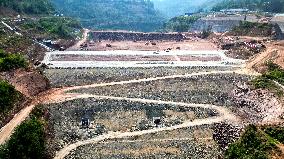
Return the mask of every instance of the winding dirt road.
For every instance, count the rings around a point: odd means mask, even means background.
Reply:
[[[30,105],[19,112],[10,122],[0,129],[0,144],[2,144],[9,139],[15,128],[20,124],[27,118],[34,107],[39,104],[60,103],[66,101],[83,98],[109,99],[116,100],[124,100],[128,101],[145,103],[166,104],[188,107],[196,107],[213,109],[217,111],[219,115],[215,117],[212,117],[204,119],[200,119],[192,121],[187,121],[180,125],[173,126],[141,131],[133,132],[115,132],[96,137],[90,140],[82,141],[69,145],[61,150],[56,154],[56,159],[63,158],[70,153],[70,151],[80,146],[92,143],[96,143],[102,141],[106,139],[111,139],[122,138],[132,136],[136,136],[163,131],[172,130],[199,125],[210,124],[225,121],[234,122],[238,122],[238,118],[227,108],[213,105],[203,104],[195,104],[183,103],[167,101],[163,101],[143,99],[129,98],[117,97],[101,96],[86,94],[65,93],[67,92],[78,89],[99,87],[117,85],[121,85],[125,84],[152,81],[167,79],[178,78],[183,78],[202,75],[219,74],[237,73],[240,74],[247,74],[247,71],[239,71],[218,71],[204,72],[194,73],[182,75],[176,75],[160,77],[150,78],[146,78],[126,81],[94,84],[82,86],[67,87],[59,89],[52,89],[47,91],[36,97]]]
[[[140,136],[142,135],[155,133],[163,131],[168,131],[189,127],[194,126],[198,126],[208,124],[212,124],[221,122],[226,121],[235,123],[239,122],[239,119],[228,109],[224,107],[207,104],[192,104],[176,102],[165,101],[153,100],[144,99],[128,98],[119,97],[103,96],[99,96],[87,94],[70,94],[74,96],[73,98],[69,98],[71,99],[69,100],[86,98],[105,99],[118,100],[123,101],[138,102],[145,103],[164,104],[175,105],[173,106],[193,107],[206,108],[213,109],[217,111],[219,115],[214,117],[210,117],[205,119],[197,119],[193,121],[186,121],[183,123],[179,125],[169,127],[165,127],[152,129],[140,131],[128,132],[113,132],[103,135],[94,138],[89,140],[81,141],[71,144],[63,148],[63,149],[56,153],[56,155],[55,159],[62,159],[66,156],[73,150],[80,146],[97,143],[108,139],[119,139],[127,137]]]

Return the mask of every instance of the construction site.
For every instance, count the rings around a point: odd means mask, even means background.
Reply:
[[[39,107],[43,109],[48,132],[47,153],[55,159],[129,158],[172,158],[215,159],[224,158],[225,153],[229,146],[240,139],[246,127],[251,124],[262,126],[276,124],[283,124],[284,112],[282,95],[267,89],[257,88],[252,84],[255,79],[259,77],[268,70],[267,61],[272,62],[284,68],[284,42],[274,37],[281,31],[269,30],[270,36],[252,36],[234,35],[238,32],[228,32],[235,26],[227,26],[227,19],[214,17],[203,17],[195,25],[215,24],[214,31],[206,38],[202,37],[201,32],[177,32],[166,33],[154,32],[148,33],[125,31],[95,31],[84,29],[82,38],[72,46],[62,50],[49,49],[44,53],[44,57],[38,62],[37,66],[48,82],[48,89],[31,98],[29,105],[25,107],[4,124],[0,131],[0,144],[4,144],[19,124],[25,120],[34,109]],[[22,82],[18,89],[23,90],[29,86],[29,80],[24,81],[15,81],[16,85]],[[277,86],[277,90],[283,90],[284,86],[279,81],[273,80],[273,84]],[[279,159],[284,156],[284,150],[278,151]],[[242,17],[236,17],[233,24],[237,24]],[[248,15],[247,19],[254,22],[255,18]],[[221,26],[226,25],[227,29]]]
[[[284,112],[281,102],[278,97],[267,91],[254,90],[248,83],[258,75],[253,68],[263,62],[258,55],[253,59],[254,54],[270,54],[269,46],[275,44],[267,42],[267,38],[257,39],[246,37],[236,39],[230,36],[213,37],[209,39],[201,39],[194,35],[171,34],[170,38],[166,35],[154,33],[145,35],[143,34],[123,33],[125,38],[120,39],[122,33],[114,34],[99,32],[95,37],[84,39],[78,43],[77,48],[72,48],[62,52],[48,52],[43,61],[46,66],[45,75],[50,81],[52,87],[59,88],[60,96],[45,106],[50,112],[49,120],[54,135],[50,142],[50,149],[54,151],[55,158],[153,158],[219,158],[231,142],[237,141],[246,125],[276,122],[280,122]],[[228,50],[235,50],[236,46],[241,46],[253,52],[240,60],[233,56],[228,57]],[[181,38],[171,37],[174,35]],[[265,46],[269,48],[260,49]]]

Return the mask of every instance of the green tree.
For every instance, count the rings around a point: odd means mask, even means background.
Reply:
[[[259,130],[258,129],[255,125],[249,125],[246,129],[244,133],[241,137],[237,142],[230,145],[228,149],[225,153],[225,158],[230,159],[268,159],[268,157],[269,151],[273,150],[276,146],[275,141]]]
[[[187,16],[189,17],[183,16],[177,16],[179,17],[175,17],[169,20],[168,22],[164,24],[164,30],[169,31],[181,32],[185,32],[189,31],[189,30],[193,23],[197,21],[200,18],[196,16]]]
[[[7,159],[39,159],[44,158],[45,144],[44,135],[44,126],[42,122],[36,118],[32,118],[32,119],[26,121],[16,128],[15,132],[13,134],[10,139],[5,146],[0,149],[0,158]],[[1,151],[2,148],[2,153]]]
[[[0,112],[3,113],[4,113],[12,107],[17,100],[19,96],[18,92],[16,91],[14,87],[7,82],[5,81],[0,80]]]
[[[27,68],[28,64],[27,62],[22,55],[18,54],[10,54],[6,53],[2,50],[0,50],[0,71],[8,71],[14,69],[23,68]]]

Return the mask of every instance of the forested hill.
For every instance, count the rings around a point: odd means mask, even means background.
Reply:
[[[237,8],[245,8],[256,11],[261,11],[279,13],[284,12],[284,0],[223,0],[215,6],[213,8],[214,11],[218,11],[222,9]]]
[[[4,14],[6,10],[8,10],[16,12],[22,14],[49,14],[53,12],[54,10],[54,9],[50,0],[0,0],[0,9],[2,10],[0,13],[2,13]]]
[[[81,21],[84,26],[97,29],[119,29],[123,30],[146,31],[153,31],[160,28],[162,24],[163,20],[163,16],[158,12],[154,8],[154,4],[149,0],[87,0],[52,0],[55,5],[56,9],[59,13],[63,13],[65,16],[69,16],[77,18]]]
[[[186,13],[190,13],[199,11],[204,10],[210,10],[219,0],[152,0],[155,5],[155,8],[159,10],[169,18],[169,19],[174,17],[176,16],[183,15]]]

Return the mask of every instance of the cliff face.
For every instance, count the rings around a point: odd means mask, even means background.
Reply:
[[[54,3],[58,12],[71,17],[79,18],[83,25],[86,27],[97,29],[111,29],[124,30],[147,31],[153,31],[157,29],[162,25],[163,17],[154,9],[154,5],[151,1],[137,0],[86,0],[82,1],[72,0],[67,1],[65,0],[53,0],[53,4]]]
[[[204,30],[204,29],[211,28],[213,32],[221,32],[221,33],[229,31],[236,26],[238,26],[242,20],[243,22],[245,18],[245,16],[224,16],[222,17],[204,17],[198,20],[194,23],[190,29],[190,31],[196,31],[200,32]],[[247,21],[250,22],[257,22],[258,20],[256,16],[247,16]]]

